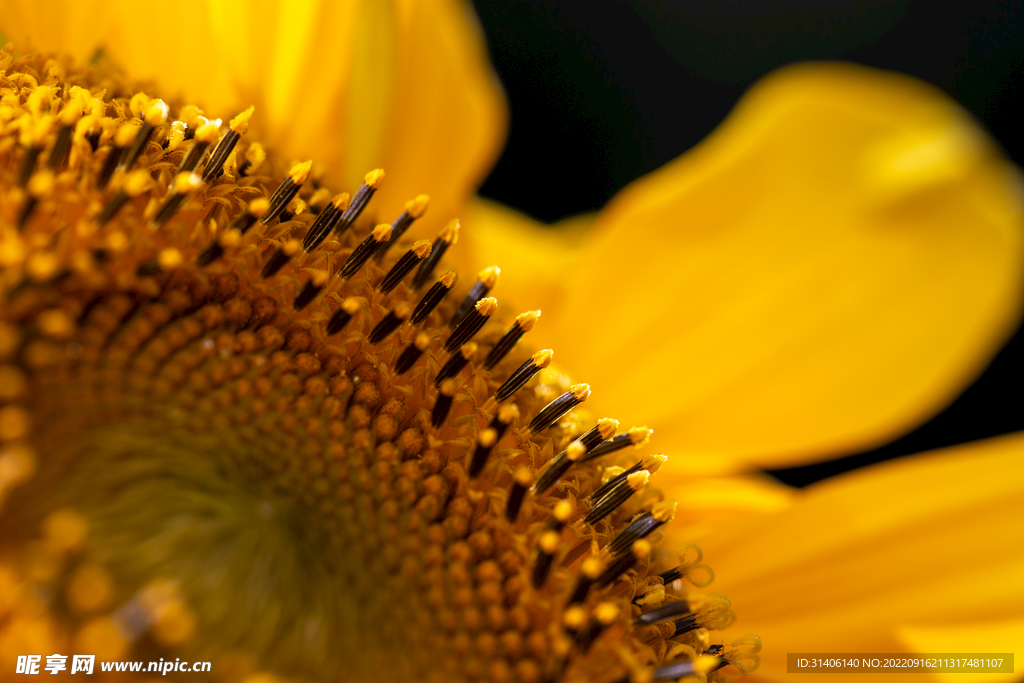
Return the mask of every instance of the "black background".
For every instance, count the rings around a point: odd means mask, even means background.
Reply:
[[[601,2],[557,2],[553,0],[475,0],[493,62],[509,96],[512,118],[508,147],[480,192],[546,221],[600,208],[619,188],[691,148],[720,123],[746,89],[766,73],[791,61],[837,59],[908,73],[938,86],[971,112],[1019,165],[1024,159],[1021,134],[1024,69],[1024,9],[1021,1],[976,0],[954,3],[908,0],[605,0]],[[910,434],[882,448],[825,463],[771,472],[785,483],[802,486],[828,476],[890,458],[1024,429],[1022,406],[1024,332],[1019,331],[982,376],[949,408]],[[557,165],[565,167],[564,182],[548,188],[535,180],[539,169]]]

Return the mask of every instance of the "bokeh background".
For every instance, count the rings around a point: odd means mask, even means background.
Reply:
[[[480,193],[548,222],[602,207],[618,189],[693,147],[722,121],[746,89],[771,70],[798,60],[843,60],[909,74],[935,85],[971,112],[1018,165],[1024,163],[1024,3],[1020,0],[979,0],[942,4],[927,0],[603,0],[599,3],[566,0],[475,0],[492,59],[509,97],[512,117],[508,146]],[[770,472],[781,481],[799,486],[883,460],[1024,429],[1024,330],[1018,330],[985,373],[947,409],[913,432],[881,448],[822,463]],[[561,165],[561,182],[551,187],[536,181],[539,170]]]

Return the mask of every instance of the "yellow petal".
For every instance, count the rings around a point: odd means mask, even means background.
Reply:
[[[498,265],[501,269],[500,289],[494,294],[509,311],[542,310],[542,318],[530,335],[531,344],[539,349],[558,342],[548,321],[554,321],[564,314],[562,310],[566,290],[581,265],[583,239],[593,223],[594,214],[586,214],[564,220],[553,226],[546,226],[518,211],[495,202],[477,198],[471,204],[463,222],[464,232],[460,236],[459,249],[453,254],[460,272],[472,273],[491,265]]]
[[[504,97],[489,65],[483,40],[469,4],[461,0],[371,2],[366,0],[184,0],[169,5],[116,0],[65,4],[0,0],[0,27],[11,40],[43,50],[70,51],[81,60],[100,47],[133,78],[156,81],[164,95],[180,95],[202,105],[211,116],[226,118],[254,104],[253,129],[266,142],[292,158],[311,158],[331,171],[331,180],[339,189],[355,190],[366,171],[382,166],[389,175],[372,207],[384,221],[400,213],[405,201],[425,192],[433,198],[425,225],[449,219],[472,194],[499,153],[508,123]]]
[[[906,77],[848,65],[802,65],[779,71],[754,87],[720,129],[696,149],[623,191],[601,215],[558,324],[560,359],[599,396],[624,397],[618,420],[654,427],[658,446],[691,469],[720,470],[734,458],[758,464],[789,463],[866,448],[897,436],[942,408],[973,379],[1016,325],[1021,302],[1022,242],[1021,179],[964,112],[933,88]],[[590,316],[598,304],[606,313],[597,327]]]
[[[1020,639],[1020,617],[1024,609],[1024,477],[1024,433],[891,462],[856,472],[806,488],[789,508],[777,513],[735,522],[704,535],[669,533],[672,544],[694,541],[703,546],[705,559],[719,577],[713,587],[728,594],[740,619],[725,638],[751,631],[763,637],[762,666],[756,675],[763,680],[781,680],[786,677],[786,652],[1014,652],[1018,662],[1024,655],[1024,639]],[[830,679],[826,677],[805,676],[809,681]],[[872,673],[871,681],[885,680]]]

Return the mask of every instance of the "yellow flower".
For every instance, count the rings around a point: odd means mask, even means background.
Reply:
[[[672,461],[653,482],[681,498],[680,526],[669,538],[700,541],[738,611],[740,632],[759,631],[768,643],[759,677],[782,678],[786,651],[1010,651],[1020,640],[1020,478],[1017,440],[998,441],[967,452],[890,465],[796,494],[754,479],[688,479],[694,474],[723,474],[751,466],[798,462],[881,443],[933,413],[965,386],[1012,329],[1020,309],[1021,250],[1019,178],[960,111],[921,83],[851,67],[811,66],[783,71],[755,87],[726,124],[695,151],[621,193],[581,241],[583,229],[539,236],[519,215],[479,202],[466,220],[473,264],[501,263],[503,302],[545,311],[530,341],[557,349],[565,365],[596,388],[591,401],[629,424],[650,423]],[[148,17],[138,3],[106,5],[100,13],[74,5],[45,15],[26,5],[3,6],[4,30],[11,37],[86,57],[102,35],[111,59],[219,113],[256,103],[254,122],[271,149],[324,164],[333,186],[356,188],[367,168],[386,167],[389,177],[373,204],[382,219],[399,214],[404,201],[424,191],[433,197],[429,216],[440,221],[462,206],[494,156],[504,128],[504,109],[460,3],[306,3],[250,8],[250,3],[176,4],[168,16]],[[170,616],[158,639],[171,643],[190,626],[170,588],[155,585],[143,597]],[[48,539],[76,541],[76,517],[48,519]],[[244,529],[246,507],[225,490],[227,529]],[[86,14],[97,32],[86,35],[53,20],[56,14],[78,27]],[[101,572],[72,585],[103,586]],[[248,533],[282,533],[270,523]],[[121,448],[140,447],[128,433]],[[143,489],[137,503],[159,491]]]

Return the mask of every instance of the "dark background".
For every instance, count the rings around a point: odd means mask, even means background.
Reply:
[[[845,60],[910,74],[936,85],[973,113],[1018,165],[1024,158],[1020,128],[1024,117],[1024,9],[1021,1],[977,0],[947,4],[910,0],[609,0],[598,2],[539,0],[475,0],[495,67],[508,93],[512,115],[508,147],[480,192],[546,221],[600,208],[619,188],[686,151],[709,133],[725,117],[745,90],[763,75],[789,62],[820,59]],[[798,486],[882,460],[1023,429],[1024,332],[1019,331],[986,371],[953,405],[914,432],[880,449],[825,463],[771,472],[781,481]],[[535,181],[537,171],[550,163],[568,165],[560,185],[547,188]]]

